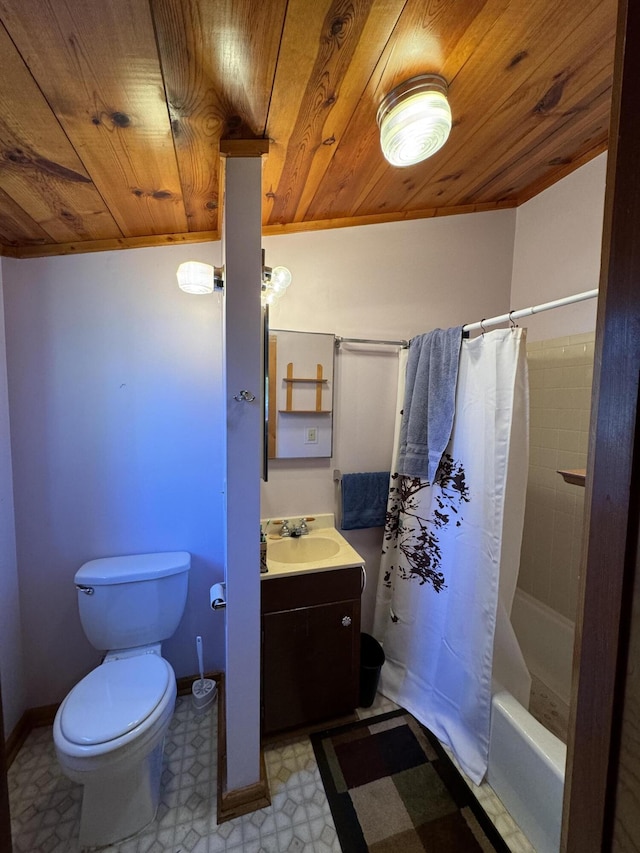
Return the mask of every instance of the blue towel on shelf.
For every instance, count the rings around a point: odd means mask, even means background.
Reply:
[[[462,338],[462,326],[445,330],[438,329],[411,339],[406,372],[406,381],[397,469],[399,474],[424,479],[433,484],[443,454],[450,439],[453,424],[459,356]]]
[[[384,526],[386,521],[386,512],[389,487],[390,472],[385,472],[343,474],[342,479],[342,529],[346,530]]]

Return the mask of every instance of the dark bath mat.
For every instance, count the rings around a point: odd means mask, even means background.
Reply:
[[[313,734],[311,738],[343,853],[460,853],[509,853],[509,849],[434,736],[403,709]]]

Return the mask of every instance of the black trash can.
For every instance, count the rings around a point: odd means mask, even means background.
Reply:
[[[377,690],[381,669],[385,661],[385,654],[380,644],[369,634],[361,633],[360,670],[360,683],[359,706],[366,708],[373,704]]]

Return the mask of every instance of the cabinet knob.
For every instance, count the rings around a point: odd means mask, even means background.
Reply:
[[[342,626],[344,627],[348,627],[351,625],[352,621],[351,617],[347,616],[344,616],[341,621]]]

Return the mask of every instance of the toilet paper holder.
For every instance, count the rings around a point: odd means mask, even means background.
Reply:
[[[226,600],[226,582],[214,584],[210,589],[210,605],[213,610],[217,610],[225,608],[227,603]]]

